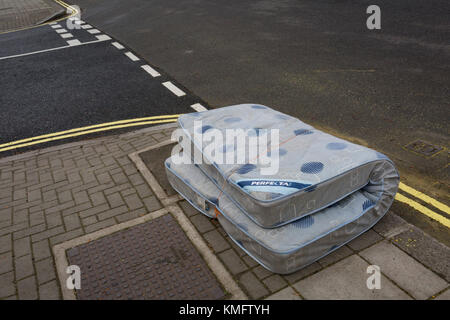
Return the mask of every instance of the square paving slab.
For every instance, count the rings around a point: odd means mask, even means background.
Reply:
[[[225,298],[225,293],[217,280],[176,221],[170,214],[166,215],[73,248],[67,251],[69,265],[79,265],[81,272],[81,289],[76,291],[77,299],[83,300],[108,299],[221,299]]]

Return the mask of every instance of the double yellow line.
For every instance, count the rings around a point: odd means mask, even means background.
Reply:
[[[177,121],[179,114],[169,115],[147,117],[117,121],[94,125],[52,133],[24,139],[2,144],[0,144],[0,152],[2,152],[14,149],[21,148],[38,144],[52,141],[70,138],[98,132],[130,127],[154,124],[168,123]]]
[[[6,143],[0,145],[0,152],[26,147],[47,142],[75,137],[89,134],[99,132],[136,126],[176,122],[180,114],[155,116],[132,119],[116,121],[94,125],[47,134]],[[400,193],[396,193],[395,200],[406,204],[423,214],[449,228],[450,228],[450,220],[442,215],[432,210],[418,202],[405,196]],[[398,189],[445,213],[450,216],[450,207],[419,191],[400,182]]]
[[[449,228],[450,228],[450,220],[442,215],[437,213],[425,206],[416,201],[409,198],[400,193],[396,193],[395,200],[406,204],[425,215]],[[432,198],[427,195],[408,186],[401,182],[399,183],[399,189],[426,203],[431,206],[432,206],[449,215],[450,215],[450,208],[446,205]]]

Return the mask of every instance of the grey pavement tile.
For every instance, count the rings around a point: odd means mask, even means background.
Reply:
[[[47,282],[56,278],[56,274],[52,258],[48,258],[43,260],[42,260],[35,263],[36,272],[37,276],[38,283],[39,285]]]
[[[3,236],[0,236],[0,254],[3,253],[7,252],[12,250],[12,238],[11,234],[7,234]]]
[[[382,240],[384,238],[371,229],[364,233],[347,244],[348,247],[355,251],[360,251]]]
[[[38,299],[38,295],[35,277],[33,276],[21,280],[17,282],[17,287],[19,299],[24,300],[34,300]]]
[[[302,299],[298,293],[291,287],[286,287],[280,291],[271,295],[266,298],[266,300],[302,300]]]
[[[287,283],[280,275],[276,274],[267,278],[262,281],[272,293],[277,291],[287,286]]]
[[[315,262],[293,273],[286,275],[283,276],[285,280],[292,284],[293,283],[297,282],[297,281],[306,277],[322,269],[322,267],[319,263]]]
[[[374,232],[375,231],[384,237],[389,238],[397,234],[402,232],[409,227],[405,220],[404,220],[395,214],[391,211],[389,211],[373,228]]]
[[[16,280],[18,280],[27,277],[34,274],[34,270],[32,258],[31,254],[17,258],[14,259],[14,264],[15,276]]]
[[[344,300],[349,299],[373,300],[380,299],[411,299],[408,295],[399,288],[388,279],[381,274],[381,289],[368,289],[367,284],[367,279],[371,276],[367,272],[367,267],[370,265],[357,255],[352,255],[325,269],[294,284],[293,286],[304,298],[313,300],[324,299]]]
[[[31,253],[31,242],[29,237],[25,237],[20,239],[14,240],[14,255],[16,258],[21,256],[26,255]]]
[[[251,257],[247,255],[245,256],[243,256],[242,259],[247,265],[251,268],[258,266],[259,263]]]
[[[86,234],[87,233],[89,233],[94,232],[101,229],[106,228],[115,224],[116,224],[114,218],[109,218],[111,219],[104,220],[97,223],[91,224],[85,227]]]
[[[201,234],[215,229],[214,225],[211,223],[210,218],[207,217],[202,214],[199,214],[194,216],[190,219],[191,221]]]
[[[410,255],[435,272],[448,282],[450,282],[450,248],[439,242],[415,227],[412,228],[392,238],[392,243]]]
[[[450,289],[447,289],[447,290],[440,294],[434,299],[436,300],[450,300]]]
[[[359,254],[371,263],[379,266],[382,273],[386,275],[407,292],[417,299],[426,299],[441,291],[447,287],[448,283],[404,252],[392,244],[387,241],[384,241],[361,252]]]
[[[32,246],[34,261],[38,261],[51,256],[51,253],[49,244],[47,239],[41,241],[33,243]]]
[[[68,215],[63,217],[65,227],[66,231],[70,231],[78,228],[81,227],[81,222],[77,214],[71,214],[73,215]]]
[[[144,199],[143,199],[146,209],[147,207],[148,212],[152,212],[158,210],[162,208],[161,204],[155,196],[150,196]]]
[[[230,248],[229,244],[217,230],[213,230],[208,232],[203,235],[209,245],[214,251],[214,252],[218,253]]]
[[[252,269],[253,273],[258,277],[259,280],[264,279],[272,275],[274,275],[275,274],[260,265]]]
[[[269,292],[264,286],[256,277],[253,273],[249,271],[243,274],[239,277],[239,282],[242,287],[247,291],[251,299],[259,299],[269,294]]]
[[[135,210],[144,206],[142,202],[136,194],[132,194],[125,197],[125,201],[128,206],[130,210]]]
[[[0,274],[8,272],[12,270],[13,270],[13,265],[12,252],[11,251],[4,253],[0,254]]]
[[[60,291],[56,281],[53,281],[49,282],[39,286],[39,299],[42,300],[57,300],[61,299],[60,295]]]
[[[15,294],[16,288],[15,290],[14,279],[14,274],[11,270],[11,272],[0,274],[0,299],[11,296],[11,295]]]
[[[185,214],[189,217],[191,217],[199,213],[199,211],[197,210],[185,200],[181,200],[183,201],[179,201],[178,203],[182,209]]]
[[[317,262],[323,267],[325,267],[338,261],[354,253],[348,248],[349,247],[343,246],[338,249],[322,258]]]
[[[230,271],[233,275],[235,275],[243,272],[247,270],[248,268],[246,265],[240,258],[233,249],[229,249],[219,254],[218,255],[224,264]]]

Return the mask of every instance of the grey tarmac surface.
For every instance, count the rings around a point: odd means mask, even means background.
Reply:
[[[377,149],[393,159],[400,171],[403,182],[445,203],[449,203],[448,128],[450,92],[450,54],[448,18],[450,3],[444,0],[378,1],[382,13],[381,30],[367,30],[366,25],[366,8],[373,2],[356,0],[341,2],[304,0],[258,1],[188,0],[131,0],[126,2],[115,0],[78,0],[83,17],[119,39],[169,73],[214,107],[250,102],[268,105],[337,136]],[[402,213],[406,210],[399,210],[401,216],[433,233],[439,233],[448,240],[448,230],[423,215]],[[408,144],[419,139],[443,149],[431,158],[406,149]]]
[[[98,33],[89,33],[96,28],[69,30],[64,20],[58,24],[63,28],[54,28],[54,25],[46,25],[36,28],[0,35],[0,71],[2,79],[0,86],[1,93],[0,100],[0,144],[81,127],[116,121],[146,117],[194,112],[190,105],[203,102],[174,80],[156,68],[160,75],[154,77],[140,67],[151,63],[141,58],[135,62],[125,54],[131,50],[126,47],[119,49],[111,44],[116,41],[99,30]],[[161,84],[169,80],[186,94],[178,97]],[[52,142],[44,145],[66,143],[75,139]],[[67,41],[79,41],[81,45],[69,46]],[[5,151],[0,155],[4,156],[14,151]],[[98,133],[76,139],[90,138]],[[61,36],[68,33],[73,36],[67,38]],[[99,41],[98,37],[107,37],[105,41]],[[30,146],[34,149],[43,145]],[[137,127],[132,127],[124,130],[132,130]],[[132,53],[138,58],[138,53]]]

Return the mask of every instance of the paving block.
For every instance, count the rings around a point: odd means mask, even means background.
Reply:
[[[359,299],[363,300],[382,299],[411,299],[410,297],[383,275],[381,275],[381,289],[369,289],[367,286],[367,279],[371,276],[367,272],[367,267],[370,265],[357,255],[353,255],[294,284],[293,286],[305,299],[332,299],[336,300]]]
[[[144,199],[143,199],[146,209],[147,207],[148,212],[152,212],[161,209],[162,207],[158,200],[155,196],[151,196]]]
[[[241,286],[243,286],[248,293],[251,299],[259,299],[269,294],[269,292],[264,286],[256,277],[253,273],[249,271],[243,274],[239,277],[239,282]]]
[[[389,238],[398,234],[408,229],[408,225],[405,220],[396,215],[391,211],[389,211],[373,228],[374,232],[375,231],[384,237]]]
[[[11,251],[1,254],[0,255],[0,274],[8,272],[12,270],[13,270],[13,266],[12,253]]]
[[[185,214],[189,217],[191,217],[199,213],[199,211],[197,210],[185,200],[181,200],[183,201],[178,202],[179,205],[182,209]]]
[[[94,206],[100,205],[106,203],[106,199],[103,193],[101,192],[97,192],[90,195],[90,198]]]
[[[229,249],[217,255],[219,256],[219,257],[229,270],[234,275],[241,273],[247,270],[248,268],[245,264],[239,257],[233,249]]]
[[[31,253],[31,250],[30,237],[25,237],[20,239],[14,240],[14,256],[17,258]]]
[[[259,280],[264,279],[272,275],[274,275],[275,274],[260,265],[252,269],[253,273],[258,277]]]
[[[216,229],[208,232],[203,235],[207,242],[214,251],[214,252],[218,253],[230,248],[229,244]]]
[[[38,295],[35,277],[33,276],[25,279],[23,279],[17,282],[17,287],[19,299],[24,300],[34,300],[38,299]]]
[[[298,293],[291,287],[287,287],[280,291],[267,297],[266,300],[302,300],[302,299]]]
[[[48,241],[47,239],[41,241],[33,243],[32,246],[34,261],[38,261],[51,256],[51,253]]]
[[[293,273],[286,275],[283,276],[285,280],[292,284],[322,269],[322,267],[319,263],[315,262]]]
[[[199,215],[194,216],[190,219],[191,221],[198,230],[201,233],[205,233],[207,232],[215,229],[214,225],[211,223],[210,219],[202,214],[197,214]]]
[[[107,199],[112,209],[113,208],[114,208],[125,204],[122,198],[122,197],[119,192],[115,193],[114,193],[107,196]]]
[[[116,224],[114,218],[109,218],[111,219],[104,220],[97,223],[91,224],[85,227],[86,234],[87,233],[89,233],[94,232],[98,230],[106,228],[115,224]]]
[[[0,254],[3,253],[7,252],[12,250],[12,243],[11,234],[7,234],[5,235],[0,237]]]
[[[338,261],[352,254],[353,253],[348,247],[344,246],[341,247],[330,254],[327,255],[319,260],[318,261],[319,264],[323,267],[325,267]]]
[[[130,210],[135,210],[144,206],[142,202],[136,194],[132,194],[125,197],[125,201],[128,206]]]
[[[57,212],[53,213],[45,215],[47,226],[47,228],[53,228],[59,226],[63,224],[61,214],[60,212]]]
[[[42,300],[58,300],[61,298],[60,295],[60,291],[56,281],[53,281],[49,282],[39,286],[38,291],[39,289],[39,299]]]
[[[77,214],[71,214],[73,215],[68,215],[63,217],[65,227],[66,231],[70,231],[78,228],[81,227],[81,223],[79,218]]]
[[[62,242],[78,237],[84,234],[84,232],[82,228],[78,228],[65,233],[60,234],[52,237],[49,239],[50,241],[51,246],[53,246]]]
[[[436,300],[450,300],[450,289],[447,289],[446,291],[438,295],[435,299]]]
[[[55,268],[54,267],[52,258],[49,258],[42,260],[35,263],[36,272],[37,276],[38,283],[39,285],[47,282],[56,278]]]
[[[247,267],[248,265],[250,269],[251,268],[255,267],[259,265],[259,263],[251,257],[247,255],[245,256],[243,256],[242,259],[247,265]]]
[[[347,244],[348,247],[355,251],[360,251],[382,240],[383,238],[377,233],[371,229],[361,235]]]
[[[11,295],[15,294],[16,288],[15,290],[14,279],[14,274],[11,270],[11,272],[0,274],[0,299],[11,296]]]
[[[391,279],[398,285],[414,297],[418,299],[426,299],[445,289],[449,285],[446,281],[438,276],[401,250],[388,241],[384,241],[361,252],[359,254],[371,263],[379,266],[382,273],[387,275]]]
[[[33,265],[32,258],[31,254],[30,254],[17,258],[14,259],[14,264],[15,276],[17,280],[28,277],[34,274],[34,270]]]
[[[262,281],[272,293],[277,291],[287,286],[287,283],[280,275],[276,274],[267,278]]]

